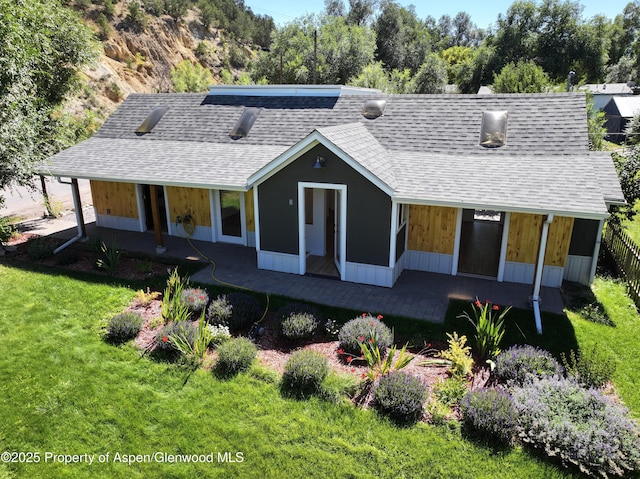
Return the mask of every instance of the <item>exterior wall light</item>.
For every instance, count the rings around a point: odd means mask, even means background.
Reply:
[[[316,160],[313,166],[314,169],[321,169],[325,167],[325,158],[321,156],[317,156],[316,159]]]

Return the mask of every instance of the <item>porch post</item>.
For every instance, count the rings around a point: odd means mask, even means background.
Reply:
[[[157,185],[150,185],[150,190],[152,214],[156,244],[156,254],[162,254],[166,252],[166,249],[164,245],[161,226],[160,217],[157,194]]]

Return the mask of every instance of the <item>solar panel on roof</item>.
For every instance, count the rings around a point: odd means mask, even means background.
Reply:
[[[244,111],[232,130],[229,134],[230,137],[235,140],[240,139],[247,136],[256,120],[260,110],[259,108],[251,107],[247,107]]]
[[[169,108],[167,107],[158,107],[153,110],[150,113],[138,128],[135,133],[141,135],[141,134],[150,133],[163,116],[165,115]]]
[[[482,115],[482,124],[480,138],[480,145],[487,148],[497,148],[505,145],[507,140],[507,129],[508,111],[484,111]]]
[[[368,119],[374,119],[379,117],[383,115],[386,104],[386,99],[370,99],[365,102],[362,112],[363,116]]]

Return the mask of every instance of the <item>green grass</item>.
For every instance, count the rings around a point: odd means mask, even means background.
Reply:
[[[635,201],[633,208],[634,215],[631,220],[626,218],[621,221],[621,224],[625,229],[631,238],[636,244],[640,245],[640,201]]]
[[[0,335],[3,353],[0,357],[0,450],[32,452],[61,454],[111,454],[110,463],[64,465],[59,463],[9,464],[0,469],[0,477],[59,478],[108,477],[138,478],[169,477],[238,477],[242,478],[319,477],[370,478],[378,477],[533,478],[570,476],[520,450],[498,451],[466,440],[457,433],[423,424],[403,430],[372,412],[358,409],[343,401],[333,402],[315,398],[304,401],[283,398],[272,376],[262,371],[247,373],[230,380],[220,380],[202,369],[190,375],[182,368],[143,357],[130,345],[115,347],[101,340],[101,325],[134,297],[134,291],[122,286],[88,282],[63,276],[0,266]],[[152,454],[156,452],[172,454],[204,454],[222,452],[243,453],[244,462],[204,464],[139,463],[130,466],[112,461],[115,454]]]

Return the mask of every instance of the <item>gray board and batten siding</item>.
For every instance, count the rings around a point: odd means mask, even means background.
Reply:
[[[347,236],[346,258],[349,262],[383,266],[389,266],[391,200],[389,196],[322,145],[318,145],[260,184],[258,189],[260,242],[262,250],[295,255],[299,254],[298,196],[297,189],[300,182],[335,184],[347,185]],[[313,168],[317,156],[325,157],[325,168]]]

